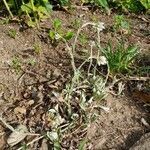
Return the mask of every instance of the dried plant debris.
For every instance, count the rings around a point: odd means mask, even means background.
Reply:
[[[7,142],[12,148],[14,146],[23,140],[24,140],[24,139],[27,135],[28,131],[27,127],[23,125],[18,125],[15,129],[9,136],[7,140]]]

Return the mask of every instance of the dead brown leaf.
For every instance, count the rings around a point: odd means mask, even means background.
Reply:
[[[11,147],[17,144],[23,140],[27,135],[28,131],[27,127],[23,125],[18,125],[15,130],[11,133],[7,140],[7,142]]]

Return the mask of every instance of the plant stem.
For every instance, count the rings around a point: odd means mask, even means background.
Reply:
[[[32,9],[34,18],[35,18],[35,21],[38,29],[39,29],[39,25],[38,20],[36,16],[36,9],[34,4],[34,0],[29,1],[31,2]]]
[[[9,13],[11,17],[12,19],[13,17],[13,16],[12,12],[11,12],[9,7],[6,1],[7,0],[3,0],[4,3],[6,8]]]
[[[0,116],[0,121],[9,129],[13,132],[16,130],[10,125],[1,117]]]
[[[33,12],[35,11],[34,1],[32,0],[31,1],[30,0]]]

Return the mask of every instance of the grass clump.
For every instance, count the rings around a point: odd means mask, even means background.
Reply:
[[[138,53],[138,48],[135,46],[131,46],[125,47],[125,44],[122,42],[118,44],[119,45],[113,48],[111,44],[109,43],[107,47],[105,49],[104,47],[103,53],[107,59],[109,66],[110,71],[112,74],[121,73],[126,73],[131,71],[133,62]]]

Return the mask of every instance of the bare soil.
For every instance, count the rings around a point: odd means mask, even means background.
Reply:
[[[7,123],[15,127],[19,124],[24,124],[29,130],[29,131],[41,134],[49,130],[50,124],[48,117],[48,110],[53,107],[51,103],[54,97],[52,93],[55,89],[58,93],[64,88],[67,81],[69,80],[72,73],[72,68],[70,64],[70,57],[65,49],[65,45],[61,42],[56,45],[52,45],[48,37],[47,30],[52,28],[51,20],[59,17],[62,21],[64,31],[71,30],[76,31],[76,25],[73,24],[76,19],[80,20],[81,24],[88,21],[98,20],[105,23],[106,28],[101,35],[101,39],[103,46],[107,43],[109,39],[115,44],[117,39],[121,39],[120,33],[115,33],[111,31],[112,26],[114,21],[113,18],[116,15],[113,13],[109,16],[98,10],[93,12],[88,10],[77,9],[70,12],[60,11],[54,11],[50,19],[45,22],[41,23],[41,30],[31,29],[24,29],[21,24],[13,23],[2,25],[0,25],[0,113]],[[150,108],[148,103],[150,102],[150,94],[144,89],[141,91],[137,91],[136,84],[131,84],[129,83],[123,95],[118,97],[113,96],[109,94],[105,101],[106,106],[110,108],[110,112],[106,112],[100,109],[100,114],[98,120],[90,125],[87,132],[87,136],[90,142],[87,145],[87,149],[94,150],[106,150],[110,149],[119,150],[127,150],[135,144],[140,137],[146,133],[150,132],[150,121]],[[145,15],[126,15],[131,24],[131,29],[132,33],[129,35],[124,35],[127,43],[132,43],[137,44],[140,48],[140,53],[149,57],[142,59],[143,64],[150,65],[150,19]],[[15,148],[10,148],[6,142],[10,132],[4,124],[0,123],[0,150],[16,149],[21,146],[18,144]],[[20,71],[17,74],[16,69],[12,68],[12,61],[15,57],[19,58],[21,65]],[[31,145],[30,149],[40,149],[43,141],[38,141]],[[17,33],[15,40],[7,34],[10,29],[15,29]],[[39,53],[35,53],[34,46],[36,44],[40,45],[41,49]],[[95,35],[90,32],[90,28],[86,32],[91,38],[92,41]],[[23,142],[30,141],[27,137]],[[147,121],[146,126],[142,120]],[[79,45],[79,48],[84,48],[84,46]],[[69,146],[63,149],[70,149]],[[149,72],[145,76],[149,77]],[[32,64],[33,60],[36,64]]]

